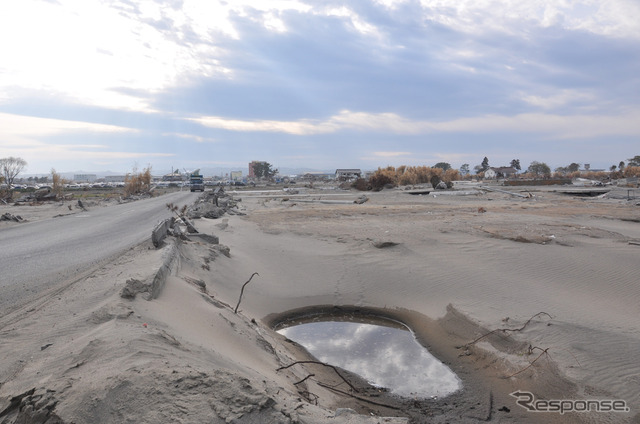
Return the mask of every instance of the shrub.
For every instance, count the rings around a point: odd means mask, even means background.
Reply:
[[[460,180],[460,174],[458,170],[454,169],[449,169],[445,171],[441,168],[435,168],[424,166],[409,167],[404,165],[396,168],[390,166],[384,169],[380,168],[370,177],[369,184],[375,190],[381,190],[386,184],[401,185],[410,185],[430,183],[435,182],[434,186],[441,181],[445,181],[450,188],[452,181]]]
[[[151,167],[147,167],[140,173],[136,174],[137,170],[135,167],[133,170],[133,174],[127,174],[125,178],[125,189],[124,187],[125,196],[129,196],[137,194],[145,194],[150,192],[151,184]]]
[[[367,182],[368,181],[363,178],[359,178],[353,182],[352,187],[360,191],[365,191],[369,189],[369,187]]]
[[[51,169],[52,187],[52,191],[56,196],[57,199],[61,199],[63,196],[64,185],[68,182],[59,175],[54,168]]]
[[[461,180],[461,178],[459,170],[455,169],[449,169],[444,172],[443,179],[447,184],[449,187],[449,183],[454,182],[452,181],[457,181]]]
[[[379,168],[369,179],[369,184],[373,190],[378,191],[382,190],[387,184],[391,184],[396,185],[396,179],[395,168],[391,167],[387,167],[388,168],[384,169]]]

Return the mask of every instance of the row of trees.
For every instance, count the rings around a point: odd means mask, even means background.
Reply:
[[[557,167],[553,174],[550,167],[544,162],[533,161],[525,171],[523,177],[533,177],[537,178],[542,177],[561,176],[578,176],[581,164],[573,162],[565,167]],[[633,176],[640,176],[640,168],[640,155],[637,155],[632,158],[628,159],[626,165],[624,161],[620,161],[617,165],[613,165],[609,168],[609,172],[615,173],[611,178],[617,178]],[[490,167],[488,158],[484,157],[481,163],[473,168],[477,176],[482,176]],[[459,169],[460,173],[463,177],[470,175],[470,164],[464,164]],[[522,170],[519,159],[513,159],[510,163],[511,167],[518,171]],[[434,167],[440,167],[441,162]],[[445,163],[444,165],[451,166]]]

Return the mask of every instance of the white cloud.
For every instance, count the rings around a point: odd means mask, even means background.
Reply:
[[[520,98],[530,105],[546,109],[558,108],[574,102],[579,102],[594,101],[595,96],[582,90],[561,89],[563,90],[558,90],[553,94],[545,96],[543,95],[529,94],[521,93]]]
[[[28,0],[13,3],[7,13],[0,13],[0,38],[13,42],[0,44],[0,55],[3,59],[0,69],[0,93],[14,87],[50,91],[61,97],[96,106],[151,111],[142,96],[121,92],[118,88],[126,88],[128,93],[157,91],[174,83],[184,74],[223,75],[229,72],[215,58],[219,51],[204,43],[193,45],[178,42],[174,39],[182,34],[166,35],[143,20],[162,17],[178,21],[185,20],[181,11],[162,9],[153,2],[140,2],[141,15],[122,9],[122,5],[82,0],[59,0],[59,4]]]
[[[406,156],[410,156],[413,154],[410,152],[402,152],[384,151],[380,151],[378,152],[372,152],[372,156],[379,158],[400,157]]]
[[[204,126],[232,131],[253,132],[276,132],[300,135],[331,133],[340,131],[383,132],[395,134],[423,134],[443,132],[462,133],[511,132],[544,134],[554,137],[566,138],[595,137],[607,135],[640,135],[640,111],[632,111],[626,114],[614,116],[598,115],[561,115],[537,113],[528,113],[511,116],[499,115],[489,115],[461,118],[444,121],[411,120],[394,113],[383,113],[375,114],[363,112],[353,112],[345,110],[323,121],[319,120],[281,121],[267,120],[256,120],[252,121],[231,119],[220,117],[206,117],[189,119]]]
[[[176,137],[197,142],[198,143],[214,143],[218,142],[218,140],[211,138],[204,137],[192,134],[182,133],[166,133],[162,135],[165,136],[169,136]]]
[[[633,0],[585,0],[572,2],[551,0],[458,0],[454,2],[447,0],[420,0],[425,12],[425,18],[467,33],[484,33],[490,31],[499,31],[511,34],[525,34],[530,25],[541,27],[557,26],[569,30],[584,30],[601,35],[625,38],[640,38],[640,4]]]
[[[0,147],[4,155],[24,157],[30,163],[52,163],[57,160],[74,161],[117,159],[135,159],[140,158],[173,156],[173,154],[165,153],[152,153],[111,151],[109,145],[99,144],[79,144],[57,143],[42,140],[47,137],[64,134],[68,135],[98,133],[111,134],[134,133],[139,131],[130,128],[76,121],[42,118],[0,113]]]
[[[395,9],[401,4],[406,3],[410,0],[374,0],[375,3],[381,4],[390,9]]]
[[[86,122],[45,118],[35,117],[4,113],[0,113],[0,140],[5,141],[11,141],[17,138],[28,137],[38,137],[58,134],[62,133],[85,132],[116,133],[135,132],[139,130],[124,127]]]
[[[355,30],[363,35],[372,35],[381,38],[380,32],[376,26],[368,22],[351,9],[345,6],[337,8],[331,8],[325,11],[316,12],[321,15],[341,17],[348,19],[351,25]]]

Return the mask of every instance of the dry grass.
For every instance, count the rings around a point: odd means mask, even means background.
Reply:
[[[151,167],[147,167],[141,173],[136,173],[137,171],[134,167],[133,174],[127,174],[125,178],[125,196],[130,196],[138,194],[145,194],[150,192],[152,176],[151,175]]]
[[[52,185],[52,191],[56,196],[60,200],[63,196],[64,184],[68,183],[68,181],[62,178],[60,174],[58,174],[52,167],[51,171]]]
[[[424,166],[417,166],[413,167],[404,165],[397,168],[390,166],[386,168],[379,168],[370,178],[369,183],[373,189],[380,189],[388,184],[397,185],[410,185],[430,183],[441,181],[448,183],[456,180],[460,180],[460,175],[458,170],[454,169],[449,169],[446,171],[440,168],[435,168]]]

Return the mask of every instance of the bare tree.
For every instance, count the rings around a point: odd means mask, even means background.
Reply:
[[[17,157],[9,157],[0,159],[0,172],[4,178],[4,182],[7,184],[8,188],[10,188],[18,174],[23,171],[27,164],[27,163],[24,159]]]

